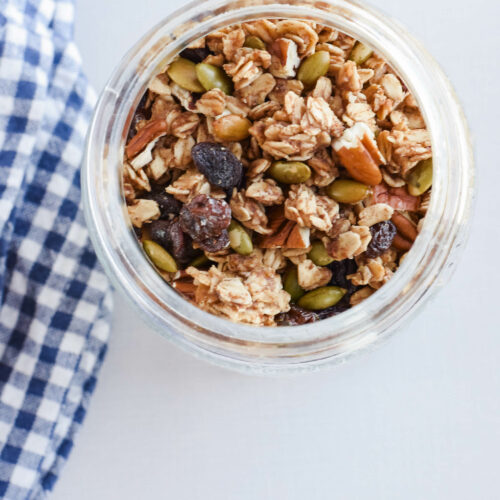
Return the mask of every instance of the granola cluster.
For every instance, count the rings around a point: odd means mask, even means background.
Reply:
[[[339,31],[317,23],[292,19],[263,19],[223,28],[193,43],[152,80],[132,118],[123,163],[123,185],[130,219],[152,263],[171,286],[203,310],[236,322],[264,326],[302,324],[330,317],[362,302],[390,279],[417,237],[429,203],[432,180],[432,154],[430,137],[415,99],[387,62],[364,44]]]

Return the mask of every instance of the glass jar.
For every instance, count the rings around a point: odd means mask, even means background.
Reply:
[[[473,155],[466,122],[454,92],[445,75],[425,49],[394,21],[357,2],[345,0],[312,1],[300,0],[290,4],[285,0],[203,0],[189,3],[157,25],[132,48],[114,72],[100,97],[89,132],[86,156],[82,172],[83,197],[86,219],[97,254],[114,286],[128,297],[139,313],[157,332],[194,354],[222,366],[252,373],[271,373],[313,370],[343,361],[354,354],[377,345],[405,323],[426,300],[447,281],[463,247],[468,230],[473,194]],[[223,26],[260,18],[294,18],[312,20],[348,33],[376,49],[391,65],[402,78],[420,104],[432,138],[434,161],[433,195],[423,228],[412,249],[390,282],[361,304],[340,315],[308,325],[289,327],[256,327],[237,324],[205,312],[185,300],[166,284],[146,259],[129,223],[122,189],[121,164],[127,132],[135,109],[151,78],[158,73],[189,43]]]

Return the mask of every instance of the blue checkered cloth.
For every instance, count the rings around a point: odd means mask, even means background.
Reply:
[[[75,433],[81,424],[106,350],[111,302],[108,286],[91,247],[80,207],[80,167],[85,136],[95,99],[82,72],[79,54],[73,42],[74,6],[72,0],[0,0],[0,449],[0,497],[7,499],[43,499],[53,485],[72,447]]]

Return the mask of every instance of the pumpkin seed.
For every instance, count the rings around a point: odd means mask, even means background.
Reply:
[[[292,302],[295,302],[301,298],[305,294],[305,290],[301,288],[298,282],[298,277],[297,268],[293,267],[288,270],[284,275],[283,286],[284,290],[290,294]]]
[[[202,267],[210,263],[210,261],[206,256],[205,254],[202,254],[191,261],[190,266],[198,268],[198,267]]]
[[[146,253],[156,267],[164,271],[173,273],[178,271],[178,267],[173,257],[162,246],[151,240],[144,240],[143,243],[143,247]]]
[[[227,74],[223,70],[223,69],[217,66],[205,63],[200,63],[196,65],[196,74],[199,81],[203,87],[203,91],[208,91],[212,89],[217,88],[221,90],[226,94],[230,95],[233,89],[233,85],[231,80]]]
[[[347,179],[338,179],[333,182],[326,188],[326,192],[329,197],[340,203],[354,204],[359,202],[366,198],[369,193],[369,186],[359,182]]]
[[[309,259],[313,261],[317,266],[326,266],[333,262],[334,260],[327,252],[326,248],[322,241],[317,240],[312,243],[312,247],[308,254]]]
[[[167,73],[171,80],[173,81],[181,87],[189,91],[199,93],[205,90],[197,77],[196,67],[196,63],[184,58],[180,57],[173,62],[172,62],[167,70]]]
[[[360,42],[357,42],[352,50],[348,60],[354,61],[357,65],[361,65],[369,59],[373,55],[373,50],[367,46]]]
[[[216,136],[223,141],[239,141],[243,140],[249,136],[249,128],[253,125],[248,119],[235,114],[229,114],[231,115],[226,115],[219,118],[213,122],[213,131]]]
[[[327,286],[325,287],[321,287],[307,293],[298,300],[298,305],[308,310],[316,311],[325,309],[333,306],[341,300],[346,293],[346,289],[335,286]]]
[[[245,40],[244,47],[261,50],[266,50],[266,46],[264,42],[258,37],[256,36],[251,35],[247,36]]]
[[[241,255],[248,255],[252,253],[253,249],[253,245],[252,240],[250,236],[244,228],[239,224],[233,220],[228,228],[229,234],[230,246],[236,252]]]
[[[330,65],[330,54],[325,51],[318,51],[305,59],[300,66],[297,73],[297,78],[307,87],[313,87],[319,78],[327,73]]]
[[[419,196],[426,192],[432,186],[433,168],[433,160],[431,159],[423,160],[416,165],[410,172],[407,178],[408,188],[409,194],[413,196]]]
[[[276,161],[271,166],[269,170],[269,175],[279,182],[286,184],[298,184],[307,181],[311,175],[311,169],[304,163],[296,161]]]

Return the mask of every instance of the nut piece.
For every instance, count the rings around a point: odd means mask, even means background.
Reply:
[[[269,70],[272,75],[278,78],[287,78],[294,77],[297,69],[300,63],[300,58],[298,55],[298,50],[295,42],[286,38],[278,38],[270,45],[269,50],[272,56],[270,69]]]
[[[284,247],[290,234],[292,230],[296,226],[294,222],[290,221],[287,221],[273,234],[262,237],[259,242],[259,246],[266,249],[271,248],[279,248]]]
[[[129,159],[133,158],[149,144],[167,133],[168,129],[168,125],[166,121],[161,119],[151,121],[140,129],[136,135],[131,139],[125,149],[126,154]]]
[[[298,225],[295,225],[290,233],[286,242],[286,247],[292,249],[305,249],[310,247],[310,228],[306,227],[302,227]]]
[[[332,144],[342,164],[354,179],[365,184],[372,185],[376,185],[382,182],[382,175],[378,165],[384,164],[384,159],[381,154],[374,139],[374,134],[366,124],[360,122],[345,131],[342,136]]]
[[[418,234],[415,225],[408,219],[402,215],[398,213],[394,213],[391,220],[396,227],[399,234],[404,238],[410,241],[410,242],[414,242]]]

